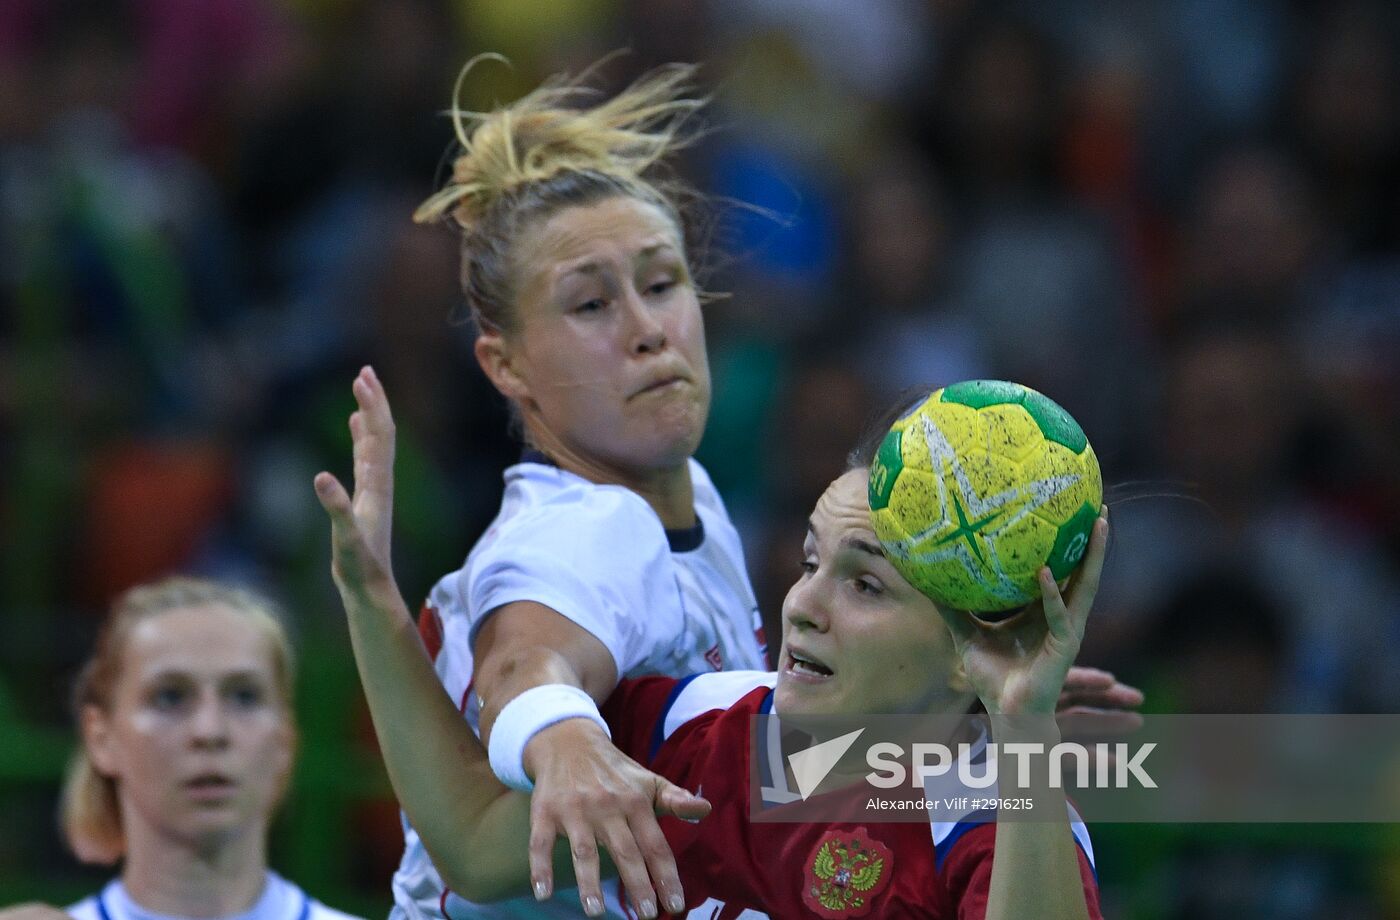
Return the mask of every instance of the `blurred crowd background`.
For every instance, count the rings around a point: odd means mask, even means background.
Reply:
[[[275,846],[275,863],[326,902],[382,916],[401,843],[328,574],[327,529],[309,484],[320,468],[348,474],[349,380],[368,361],[384,378],[400,422],[396,569],[411,600],[459,563],[496,508],[502,469],[516,457],[503,406],[472,361],[452,233],[409,220],[445,172],[451,85],[467,56],[491,49],[513,62],[474,71],[463,101],[481,108],[626,47],[599,72],[608,88],[659,62],[703,61],[710,133],[686,155],[681,172],[712,199],[694,223],[708,288],[731,295],[707,307],[716,398],[702,455],[741,526],[770,636],[797,563],[806,514],[873,413],[906,387],[977,377],[1012,378],[1047,392],[1079,418],[1099,452],[1113,508],[1115,543],[1083,658],[1147,689],[1150,711],[1400,712],[1400,6],[1349,0],[460,0],[0,0],[0,815],[0,897],[74,900],[105,875],[75,866],[54,833],[55,789],[70,742],[66,691],[108,600],[122,588],[176,569],[252,582],[284,603],[302,652],[303,764]],[[1400,835],[1385,828],[1104,827],[1095,832],[1109,917],[1400,917]]]

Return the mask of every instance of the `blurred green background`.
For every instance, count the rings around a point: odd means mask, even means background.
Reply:
[[[1016,379],[1050,394],[1080,420],[1099,451],[1114,508],[1115,542],[1084,658],[1146,688],[1156,712],[1398,711],[1400,636],[1400,61],[1394,3],[1308,0],[860,0],[0,0],[0,829],[0,903],[35,897],[63,904],[93,891],[107,874],[75,866],[55,834],[55,796],[70,740],[66,693],[108,601],[125,587],[178,569],[249,582],[284,604],[300,651],[301,767],[274,841],[274,865],[330,905],[376,917],[386,912],[401,840],[328,575],[327,535],[309,483],[318,469],[348,472],[349,380],[368,361],[386,381],[400,424],[396,569],[411,600],[459,564],[496,509],[501,471],[515,457],[503,407],[472,362],[451,234],[408,220],[447,169],[450,86],[470,54],[498,50],[513,63],[474,71],[463,101],[482,108],[624,47],[598,74],[607,89],[662,61],[702,61],[710,130],[679,167],[713,201],[696,217],[693,245],[709,287],[732,295],[707,307],[715,403],[702,454],[742,531],[770,637],[797,563],[806,514],[872,412],[904,387],[978,377]],[[1096,827],[1106,915],[1145,918],[1400,916],[1396,835],[1389,827]]]

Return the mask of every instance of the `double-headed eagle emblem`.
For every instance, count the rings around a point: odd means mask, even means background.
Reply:
[[[870,911],[873,900],[888,884],[893,860],[891,851],[881,843],[871,839],[865,827],[852,830],[834,831],[822,837],[810,858],[804,879],[803,900],[812,911],[826,920],[841,920],[865,915]]]

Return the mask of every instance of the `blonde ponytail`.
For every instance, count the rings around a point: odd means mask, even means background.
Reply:
[[[120,808],[114,780],[99,773],[92,763],[85,748],[80,746],[69,764],[62,792],[60,807],[60,825],[65,839],[79,862],[114,866],[124,854],[125,840],[120,821]]]
[[[479,325],[491,331],[512,331],[515,323],[510,257],[521,230],[565,207],[586,205],[617,194],[657,205],[675,223],[678,236],[684,236],[680,202],[693,194],[681,184],[656,173],[665,160],[698,137],[691,118],[707,101],[692,95],[696,66],[676,64],[655,68],[610,99],[588,106],[597,93],[585,85],[595,74],[602,61],[575,77],[556,77],[510,105],[487,112],[471,112],[460,105],[462,85],[473,68],[486,59],[505,60],[498,55],[480,55],[466,64],[455,86],[451,114],[459,148],[448,183],[419,207],[413,217],[420,223],[447,219],[463,232],[462,281],[469,305]]]
[[[597,93],[583,84],[599,69],[596,64],[574,79],[558,75],[513,104],[488,112],[473,112],[460,107],[461,86],[472,69],[483,60],[504,58],[487,54],[471,59],[458,77],[451,114],[461,152],[454,159],[451,181],[416,210],[414,220],[426,223],[448,215],[466,230],[519,187],[546,182],[563,172],[594,173],[611,178],[620,185],[646,187],[650,198],[656,191],[643,176],[659,162],[694,139],[681,130],[706,100],[689,96],[697,67],[675,63],[650,71],[612,99],[590,108],[578,105]]]

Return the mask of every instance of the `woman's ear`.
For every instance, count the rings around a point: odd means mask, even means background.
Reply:
[[[482,330],[474,343],[474,352],[480,366],[497,390],[509,399],[522,405],[531,399],[528,383],[519,370],[523,360],[518,349],[499,332]]]
[[[87,704],[82,707],[80,718],[80,729],[85,750],[96,772],[106,777],[113,778],[116,773],[116,757],[112,747],[110,724],[107,714],[97,705]]]
[[[976,693],[966,674],[961,656],[958,656],[950,673],[948,683],[950,689],[959,694],[969,694],[975,697]]]

